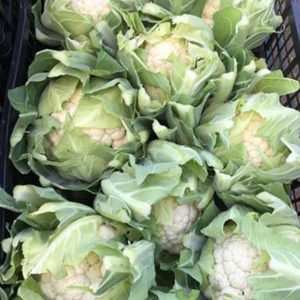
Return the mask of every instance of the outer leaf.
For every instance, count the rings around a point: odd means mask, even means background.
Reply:
[[[213,28],[216,40],[222,47],[228,49],[232,54],[238,49],[245,48],[252,49],[260,46],[263,42],[271,33],[275,32],[276,28],[281,24],[282,18],[276,15],[273,8],[274,6],[274,1],[270,0],[262,2],[256,1],[254,5],[250,0],[239,1],[237,2],[224,0],[220,2],[219,7],[213,15],[214,24]],[[207,1],[206,6],[204,9],[204,18],[206,13],[211,7],[211,1]],[[213,22],[209,17],[206,21]]]
[[[172,291],[166,292],[158,290],[152,290],[151,292],[157,297],[153,299],[164,300],[195,300],[199,299],[199,291],[195,290],[186,291],[182,290]]]
[[[154,244],[144,241],[143,241],[130,245],[123,251],[124,256],[128,257],[131,265],[131,273],[133,277],[133,281],[132,286],[130,293],[129,300],[142,299],[146,299],[150,288],[155,285],[155,280],[154,257]]]
[[[23,273],[26,279],[29,275],[46,273],[48,269],[56,278],[61,278],[66,275],[64,268],[67,265],[77,265],[85,258],[93,247],[92,245],[96,245],[102,241],[99,235],[99,228],[103,222],[102,216],[87,216],[73,222],[64,229],[61,233],[57,234],[51,238],[51,236],[44,236],[38,233],[34,235],[24,243],[23,248],[24,257],[23,268]],[[34,255],[34,245],[42,245],[42,248],[38,251],[37,255]]]

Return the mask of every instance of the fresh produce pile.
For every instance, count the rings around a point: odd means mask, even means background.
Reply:
[[[300,300],[300,222],[288,196],[291,182],[300,178],[300,112],[283,106],[279,97],[299,90],[299,82],[284,77],[281,71],[269,71],[264,59],[255,57],[253,52],[281,23],[281,17],[273,13],[274,0],[138,0],[39,0],[33,7],[37,39],[51,48],[39,52],[30,66],[26,84],[9,92],[11,106],[20,113],[11,136],[10,158],[21,174],[36,173],[42,186],[29,185],[15,186],[12,196],[0,190],[0,206],[19,215],[7,228],[9,235],[2,243],[5,259],[0,267],[0,299],[47,300],[196,300],[201,299],[240,300]]]

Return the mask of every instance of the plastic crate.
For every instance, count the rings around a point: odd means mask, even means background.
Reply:
[[[2,0],[0,3],[0,107],[2,107],[5,97],[7,82],[7,74],[9,70],[10,66],[12,50],[12,42],[15,32],[13,24],[16,19],[15,6],[13,2],[8,0]],[[0,111],[0,119],[1,117],[1,109]]]
[[[8,0],[2,0],[0,3],[0,117],[1,125],[5,126],[6,122],[3,120],[2,122],[2,117],[4,109],[3,105],[5,104],[6,100],[6,94],[8,86],[9,79],[8,74],[11,68],[12,57],[13,47],[13,41],[16,35],[16,26],[12,26],[14,25],[17,19],[17,14],[16,3],[12,1]],[[5,221],[4,214],[0,212],[0,238],[3,239]],[[6,144],[6,136],[1,134],[0,139],[0,143]],[[2,163],[0,165],[2,168]]]
[[[272,35],[261,48],[259,52],[261,56],[266,58],[268,65],[270,69],[281,69],[286,77],[289,77],[300,81],[300,0],[277,0],[275,6],[275,11],[283,17],[283,23],[279,29],[279,33]],[[292,185],[290,196],[291,200],[299,216],[300,214],[300,181],[295,181]],[[281,98],[281,102],[285,105],[295,109],[300,110],[300,90],[297,93],[287,96]]]
[[[13,88],[24,84],[27,78],[27,70],[30,63],[33,59],[35,52],[39,49],[39,45],[35,40],[30,26],[32,26],[31,11],[31,3],[27,0],[1,0],[0,5],[0,23],[5,23],[7,28],[11,28],[10,51],[6,56],[2,56],[0,51],[0,73],[6,77],[5,83],[1,81],[0,85],[4,88],[1,90],[0,99],[5,99],[1,106],[2,117],[0,127],[0,164],[1,168],[0,177],[0,184],[6,191],[11,192],[14,185],[32,181],[28,176],[24,177],[17,173],[8,159],[9,149],[9,138],[15,122],[17,118],[17,114],[10,106],[7,96],[7,91]],[[14,215],[7,211],[0,209],[0,241],[5,237],[5,224],[13,219]],[[0,48],[1,50],[1,40],[0,42]]]
[[[277,0],[275,8],[277,13],[281,14],[283,18],[283,23],[281,27],[280,33],[272,35],[269,39],[257,52],[261,56],[266,57],[270,69],[282,69],[286,76],[300,80],[300,0]],[[5,0],[9,3],[15,1],[15,9],[17,12],[17,27],[16,37],[14,41],[12,57],[12,65],[8,78],[8,88],[13,88],[24,84],[27,78],[27,69],[36,52],[41,49],[41,45],[36,41],[33,35],[33,20],[31,14],[31,0]],[[13,187],[18,184],[24,184],[29,183],[33,184],[37,182],[36,176],[32,174],[25,176],[21,176],[14,168],[8,158],[9,150],[9,138],[17,117],[16,113],[11,107],[6,97],[3,109],[3,118],[0,130],[0,164],[1,168],[0,177],[0,184],[6,191],[11,192]],[[292,185],[291,196],[291,200],[300,216],[300,183],[296,182]],[[296,109],[300,110],[300,92],[291,96],[281,98],[284,105],[290,106]],[[0,240],[4,235],[4,224],[12,220],[15,216],[8,212],[0,209]]]

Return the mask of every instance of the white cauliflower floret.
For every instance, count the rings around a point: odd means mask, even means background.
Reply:
[[[185,42],[182,40],[173,38],[169,38],[157,43],[152,44],[148,43],[145,48],[147,55],[147,64],[150,69],[154,72],[160,72],[165,75],[170,75],[172,71],[172,63],[170,60],[173,56],[179,60],[179,61],[183,62],[188,65],[191,63],[190,60]]]
[[[82,132],[90,136],[91,139],[98,141],[104,144],[113,148],[118,148],[127,143],[128,142],[127,131],[123,126],[119,128],[110,128],[106,129],[96,128],[81,128]],[[72,118],[75,114],[78,107],[79,103],[83,96],[83,92],[82,88],[77,88],[74,94],[69,101],[65,102],[62,107],[63,109],[62,111],[51,114],[51,116],[58,120],[63,126],[66,122],[68,117]],[[60,129],[58,130],[54,129],[48,134],[44,144],[45,149],[48,150],[58,145],[64,134],[64,130]]]
[[[46,273],[41,276],[41,288],[47,299],[52,300],[83,300],[81,299],[92,300],[97,298],[92,293],[84,292],[81,290],[73,287],[82,287],[89,288],[93,290],[98,287],[102,280],[104,276],[105,272],[105,268],[103,268],[102,261],[96,254],[92,252],[87,257],[80,265],[75,267],[71,266],[66,267],[67,276],[65,278],[57,280],[52,276],[50,272]]]
[[[99,230],[99,235],[101,238],[101,239],[105,240],[109,240],[113,239],[116,235],[117,234],[115,230],[112,226],[105,224],[107,225],[102,225]]]
[[[264,138],[256,136],[257,132],[263,121],[263,119],[257,114],[255,114],[251,119],[251,123],[246,127],[244,131],[243,136],[244,145],[248,155],[250,161],[257,166],[261,165],[263,161],[263,156],[265,156],[270,157],[274,155],[274,153],[271,147],[268,142]]]
[[[225,300],[224,295],[227,293],[246,300],[253,300],[252,291],[248,281],[249,276],[255,272],[253,266],[256,261],[261,255],[260,251],[255,247],[245,238],[241,235],[236,234],[224,239],[218,240],[216,242],[215,248],[213,253],[215,262],[214,271],[214,275],[209,277],[210,285],[214,286],[219,291],[217,300]],[[210,298],[209,292],[206,292],[206,296]]]
[[[83,95],[83,91],[82,88],[77,88],[74,94],[69,101],[65,102],[62,106],[63,110],[59,112],[52,113],[51,116],[58,120],[61,124],[65,124],[67,120],[67,117],[73,117],[75,114],[80,101]],[[62,138],[64,134],[64,130],[61,129],[57,130],[55,129],[50,132],[47,136],[44,142],[44,146],[46,150],[50,150],[53,147],[57,146]]]
[[[74,287],[85,287],[95,291],[100,284],[105,274],[106,270],[101,258],[100,258],[92,251],[79,266],[66,266],[65,269],[68,275],[62,279],[57,280],[52,276],[50,272],[46,273],[41,276],[41,288],[48,300],[55,300],[59,299],[64,300],[92,300],[96,299],[96,296],[88,292],[83,292],[82,290],[71,288]],[[114,228],[109,225],[105,224],[99,227],[99,235],[101,239],[106,240],[113,239],[117,234]]]
[[[109,5],[109,0],[71,0],[70,4],[74,11],[78,12],[76,13],[87,15],[92,17],[95,23],[99,21],[102,17],[106,16],[111,11],[111,7]]]
[[[119,127],[121,128],[104,129],[92,128],[87,129],[83,129],[81,130],[92,138],[92,139],[97,140],[104,144],[113,148],[118,148],[127,143],[128,141],[127,133],[125,128],[123,127]]]
[[[189,204],[178,205],[174,199],[173,202],[173,210],[172,214],[173,214],[172,224],[165,226],[159,228],[159,235],[162,248],[163,248],[172,253],[176,254],[180,252],[184,248],[183,241],[184,235],[187,234],[196,220],[199,214],[199,212],[195,205]]]

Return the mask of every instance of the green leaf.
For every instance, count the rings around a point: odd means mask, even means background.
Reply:
[[[276,15],[274,11],[274,0],[265,1],[256,5],[252,5],[252,2],[248,0],[237,2],[224,0],[220,2],[219,7],[213,15],[214,24],[213,28],[216,41],[224,48],[228,50],[232,55],[239,49],[247,48],[248,49],[253,49],[259,47],[269,35],[271,35],[281,23],[282,21],[281,17]],[[204,8],[204,11],[210,9],[211,2],[209,0]]]
[[[102,242],[103,242],[99,234],[99,229],[103,221],[102,217],[93,215],[81,218],[70,224],[59,233],[51,237],[43,234],[37,233],[27,240],[23,245],[24,260],[23,265],[23,273],[26,279],[29,275],[46,273],[48,269],[52,273],[55,278],[61,278],[67,274],[63,266],[78,264],[86,257],[93,247]],[[41,247],[37,253],[35,247],[39,246]],[[34,247],[31,245],[37,245]]]
[[[27,278],[18,290],[18,296],[25,300],[26,299],[31,299],[44,300],[45,298],[42,292],[41,288],[36,280],[35,280],[31,277]]]

